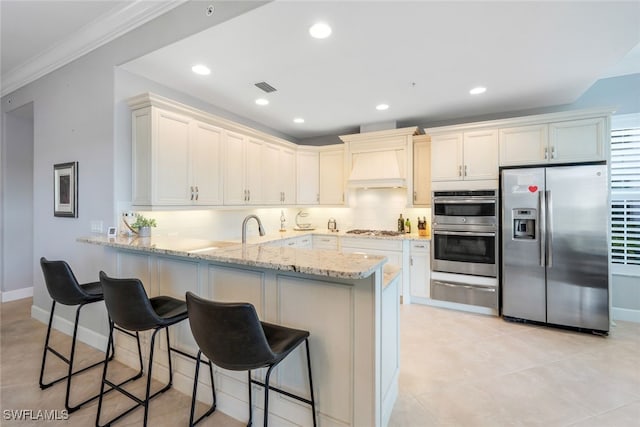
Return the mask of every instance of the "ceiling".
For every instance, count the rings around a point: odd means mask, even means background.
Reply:
[[[360,125],[384,122],[419,124],[505,112],[540,108],[572,103],[600,78],[640,73],[640,2],[523,2],[349,1],[275,1],[123,65],[128,70],[291,136],[295,140],[357,131]],[[54,20],[58,24],[37,23],[48,31],[30,33],[22,42],[5,44],[5,17],[8,3],[63,4],[59,1],[25,2],[2,0],[2,75],[11,70],[55,40],[71,38],[81,28],[94,27],[101,17],[138,2],[112,2],[96,1],[70,2],[58,11],[42,10],[49,16],[60,16],[70,22]],[[309,37],[308,27],[320,20],[332,25],[332,35],[322,41]],[[196,63],[206,64],[212,71],[208,76],[196,76],[190,69]],[[264,80],[278,90],[267,95],[253,84]],[[477,85],[488,88],[485,94],[471,96],[468,91]],[[254,101],[261,96],[271,102],[266,106],[257,106]],[[385,112],[374,109],[380,102],[391,106]],[[60,12],[72,3],[74,14]],[[18,19],[36,20],[26,12]],[[292,122],[297,116],[306,120],[301,124]],[[165,2],[175,7],[181,1]]]

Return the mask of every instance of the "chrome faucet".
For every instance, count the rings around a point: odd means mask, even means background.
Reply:
[[[254,218],[257,221],[258,225],[258,229],[260,236],[264,236],[265,234],[262,224],[258,216],[256,215],[247,215],[243,221],[242,226],[242,244],[246,243],[246,235],[247,223],[250,219]]]

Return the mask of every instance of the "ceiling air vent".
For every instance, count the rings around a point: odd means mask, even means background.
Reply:
[[[255,86],[267,93],[275,92],[276,90],[276,88],[265,82],[260,82],[255,84]]]

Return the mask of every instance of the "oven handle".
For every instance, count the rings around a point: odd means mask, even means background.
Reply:
[[[452,235],[466,235],[470,236],[491,237],[495,237],[497,233],[493,232],[486,232],[464,231],[451,231],[433,230],[433,234]]]
[[[487,286],[477,285],[478,286],[470,285],[456,284],[443,282],[434,280],[433,283],[438,285],[442,285],[447,287],[456,288],[462,288],[482,291],[485,292],[496,292],[496,288]]]
[[[486,199],[467,199],[469,198],[461,199],[450,199],[438,198],[434,198],[434,203],[441,203],[464,204],[470,204],[474,203],[489,204],[496,204],[496,198]]]

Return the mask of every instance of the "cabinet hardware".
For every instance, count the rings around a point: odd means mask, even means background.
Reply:
[[[466,165],[464,165],[464,176],[467,176],[468,174],[468,166]]]
[[[317,197],[316,200],[319,204],[320,198],[319,193],[317,193]]]
[[[555,159],[556,158],[555,147],[554,145],[551,149],[551,159]]]
[[[193,201],[194,199],[194,187],[192,186],[190,186],[191,198],[189,199]]]
[[[544,149],[544,159],[547,160],[548,158],[548,149],[546,146]]]
[[[458,176],[461,177],[462,177],[462,165],[459,165],[458,170]]]
[[[414,245],[415,248],[426,248],[425,245]]]
[[[410,266],[413,266],[413,257],[410,257]]]
[[[197,201],[199,197],[199,189],[197,185],[196,184],[195,190],[196,194],[195,195],[195,200]]]
[[[415,190],[413,193],[413,201],[415,202],[417,199],[417,193]]]
[[[250,201],[250,190],[247,190],[247,192],[248,196],[247,201]]]

